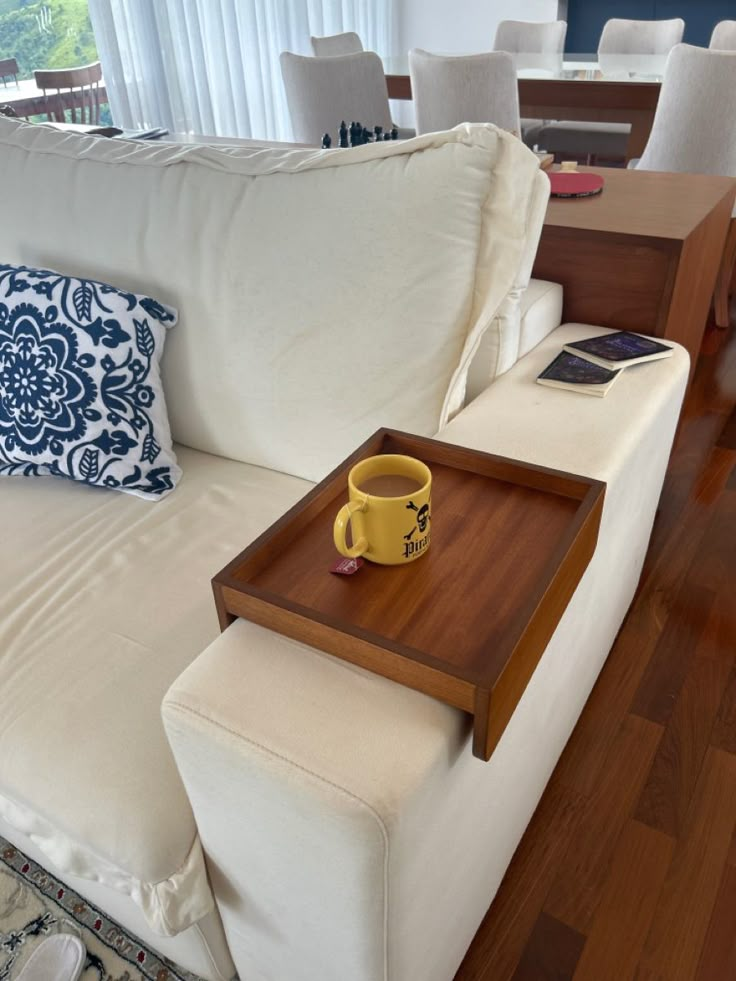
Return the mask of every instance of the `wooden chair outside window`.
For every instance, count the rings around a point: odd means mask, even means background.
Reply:
[[[18,65],[15,58],[9,58],[7,59],[0,59],[0,80],[2,80],[4,86],[7,87],[7,82],[9,78],[12,78],[17,87],[18,80],[17,78],[19,71]]]
[[[70,109],[72,123],[99,125],[100,114],[99,84],[103,76],[100,61],[89,65],[61,70],[38,70],[34,72],[37,87],[45,93],[45,109],[50,122],[66,122],[65,109]]]

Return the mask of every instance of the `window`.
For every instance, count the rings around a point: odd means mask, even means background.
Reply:
[[[67,68],[90,63],[99,60],[89,16],[87,0],[0,0],[0,59],[13,58],[17,61],[22,79],[31,78],[35,69],[50,68]]]

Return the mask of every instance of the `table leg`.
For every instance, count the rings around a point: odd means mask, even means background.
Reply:
[[[725,197],[717,208],[713,209],[685,241],[681,251],[665,326],[661,336],[677,341],[687,348],[691,356],[691,377],[699,353],[719,270],[723,259],[733,204],[732,197]]]
[[[730,306],[729,302],[733,279],[736,274],[736,219],[732,218],[730,224],[716,284],[714,299],[716,325],[721,328],[727,328],[730,323]]]

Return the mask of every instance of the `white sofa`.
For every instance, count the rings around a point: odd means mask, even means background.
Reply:
[[[0,261],[82,274],[154,296],[180,309],[164,355],[164,384],[183,482],[157,504],[52,477],[0,479],[0,833],[165,956],[210,981],[301,981],[450,981],[482,919],[623,620],[640,574],[688,375],[687,353],[627,372],[604,400],[541,388],[533,380],[566,340],[591,334],[590,325],[560,325],[560,288],[528,282],[549,192],[532,154],[511,136],[484,125],[393,143],[325,153],[147,146],[80,137],[0,119],[0,173],[6,193],[0,230]],[[383,424],[605,480],[608,485],[597,550],[489,764],[471,755],[469,719],[454,708],[241,620],[219,636],[209,579],[374,429]]]

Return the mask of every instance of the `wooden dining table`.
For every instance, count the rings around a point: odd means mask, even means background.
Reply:
[[[556,69],[525,67],[517,71],[521,117],[534,119],[629,123],[631,130],[627,146],[627,160],[642,155],[650,133],[659,96],[665,60],[660,56],[648,56],[643,60],[627,61],[627,56],[618,56],[608,63],[601,64],[594,55],[567,55]],[[384,58],[388,94],[390,99],[411,100],[412,94],[407,57]]]
[[[10,106],[18,117],[27,117],[35,115],[43,115],[47,113],[45,92],[37,86],[34,79],[21,80],[16,83],[10,82],[6,85],[0,85],[0,108]],[[78,91],[62,91],[59,96],[65,109],[80,108],[81,104],[81,97]],[[108,101],[106,89],[103,81],[98,85],[98,98],[101,105]],[[53,98],[57,100],[56,93]]]

